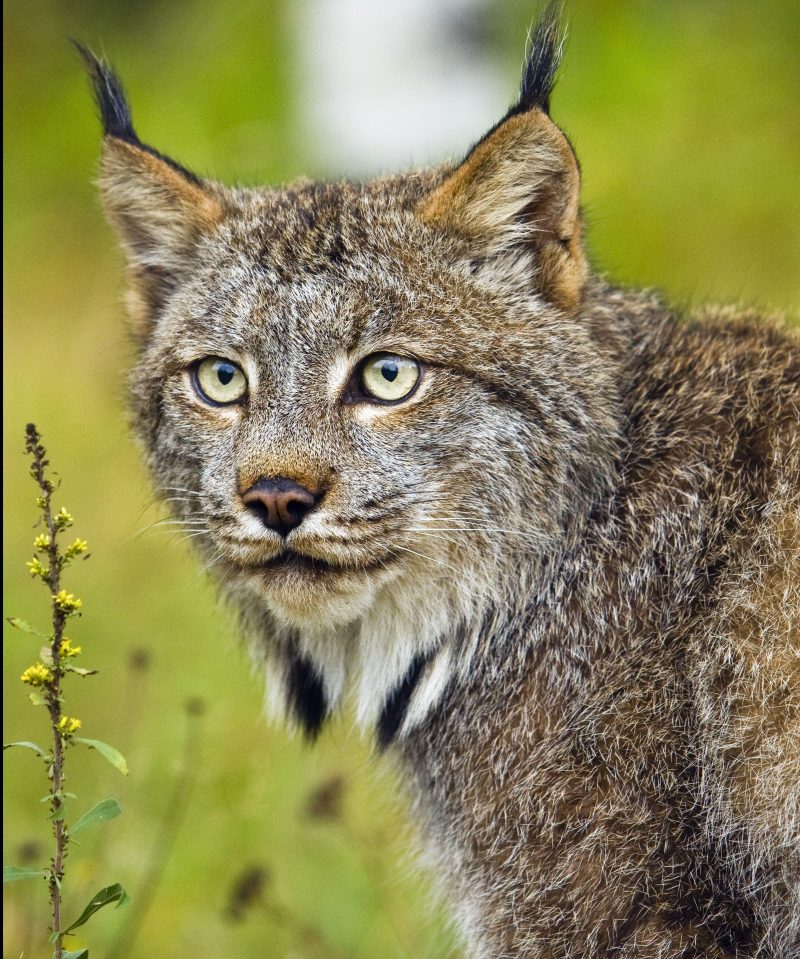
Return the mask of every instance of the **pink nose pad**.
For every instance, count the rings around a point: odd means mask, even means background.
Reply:
[[[259,516],[264,525],[285,537],[292,530],[299,526],[303,520],[321,499],[321,494],[316,494],[292,479],[285,477],[261,478],[242,495],[242,500],[247,507]]]

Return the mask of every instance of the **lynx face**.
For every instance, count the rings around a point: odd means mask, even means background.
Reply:
[[[248,622],[258,650],[278,665],[287,704],[311,730],[351,686],[363,718],[372,722],[411,673],[418,688],[402,721],[406,729],[425,713],[455,669],[466,670],[482,622],[514,615],[511,597],[538,588],[569,544],[571,532],[612,471],[616,414],[607,354],[576,317],[586,270],[580,240],[577,167],[569,144],[547,115],[541,96],[518,106],[455,167],[359,185],[302,184],[282,190],[240,191],[203,181],[138,141],[116,78],[88,55],[106,128],[102,180],[105,203],[128,254],[139,354],[131,385],[135,422],[157,485]],[[522,555],[530,582],[519,582]]]

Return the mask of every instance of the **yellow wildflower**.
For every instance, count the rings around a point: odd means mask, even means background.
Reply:
[[[73,524],[74,520],[71,514],[63,507],[62,507],[54,518],[54,522],[57,528],[61,529],[69,527]]]
[[[38,551],[42,551],[47,550],[50,546],[50,536],[46,533],[42,533],[36,537],[33,544],[35,549]]]
[[[49,573],[49,568],[43,565],[38,558],[34,556],[33,559],[25,564],[31,575],[35,577],[38,576],[45,578]]]
[[[81,600],[65,590],[62,589],[59,593],[53,596],[53,599],[60,610],[68,615],[76,612],[81,608],[82,604]]]
[[[63,716],[59,721],[58,725],[58,729],[62,736],[69,737],[80,728],[82,724],[80,720],[76,718],[67,716]]]
[[[39,662],[27,668],[21,675],[20,678],[22,682],[35,687],[41,686],[50,682],[53,678],[53,674],[49,668],[43,663]]]
[[[70,559],[87,551],[88,547],[88,543],[84,540],[77,538],[74,542],[67,547],[65,553],[65,558]]]
[[[72,646],[70,639],[65,637],[60,643],[59,652],[59,656],[62,658],[71,658],[80,655],[82,648],[81,646]]]

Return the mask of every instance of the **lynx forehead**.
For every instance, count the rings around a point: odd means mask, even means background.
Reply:
[[[579,169],[571,144],[550,117],[549,102],[560,51],[558,23],[551,5],[534,33],[519,99],[459,163],[360,184],[298,182],[283,189],[237,190],[199,177],[139,140],[117,77],[83,48],[105,129],[101,182],[105,204],[126,251],[137,358],[130,385],[134,422],[156,484],[178,518],[192,524],[197,545],[243,621],[254,655],[268,666],[273,707],[313,736],[348,696],[383,748],[392,744],[414,792],[431,862],[438,863],[473,955],[481,957],[792,959],[800,950],[800,580],[800,359],[796,337],[754,314],[714,308],[683,321],[650,294],[616,289],[590,271],[582,243]]]

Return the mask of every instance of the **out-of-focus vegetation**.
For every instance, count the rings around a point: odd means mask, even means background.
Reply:
[[[92,0],[13,0],[5,6],[5,494],[5,588],[9,613],[33,620],[36,601],[26,582],[33,502],[23,450],[23,424],[34,419],[47,435],[50,455],[68,479],[70,502],[97,559],[75,571],[75,589],[90,602],[73,638],[89,645],[104,682],[74,690],[74,703],[87,738],[100,728],[128,757],[133,774],[123,785],[91,755],[74,757],[76,779],[116,796],[126,811],[116,830],[87,835],[71,880],[69,912],[88,897],[108,862],[134,898],[148,873],[160,880],[160,894],[145,915],[133,954],[162,959],[196,956],[445,957],[453,947],[443,919],[430,906],[430,887],[410,866],[403,818],[386,760],[375,761],[345,721],[336,724],[313,749],[262,722],[260,684],[236,645],[234,625],[180,542],[160,529],[143,532],[160,518],[124,421],[125,372],[130,354],[120,308],[120,258],[92,186],[100,138],[83,74],[65,39],[71,34],[108,53],[126,81],[142,137],[196,169],[233,182],[273,182],[319,169],[308,149],[289,0],[147,0],[138,4]],[[574,141],[583,165],[589,240],[596,263],[625,282],[659,286],[680,302],[716,298],[797,309],[800,290],[800,61],[800,21],[796,1],[574,0],[570,6],[571,36],[553,111]],[[34,758],[7,755],[5,861],[31,865],[45,856],[48,825],[36,806],[42,791]],[[17,882],[6,892],[5,955],[46,955],[46,946],[31,936],[47,922],[46,890]],[[30,658],[29,645],[9,630],[4,642],[6,739],[30,738],[30,717],[18,677]],[[515,0],[496,3],[488,32],[507,71],[511,99],[530,8]],[[110,955],[120,916],[101,912],[90,935],[99,955]]]

